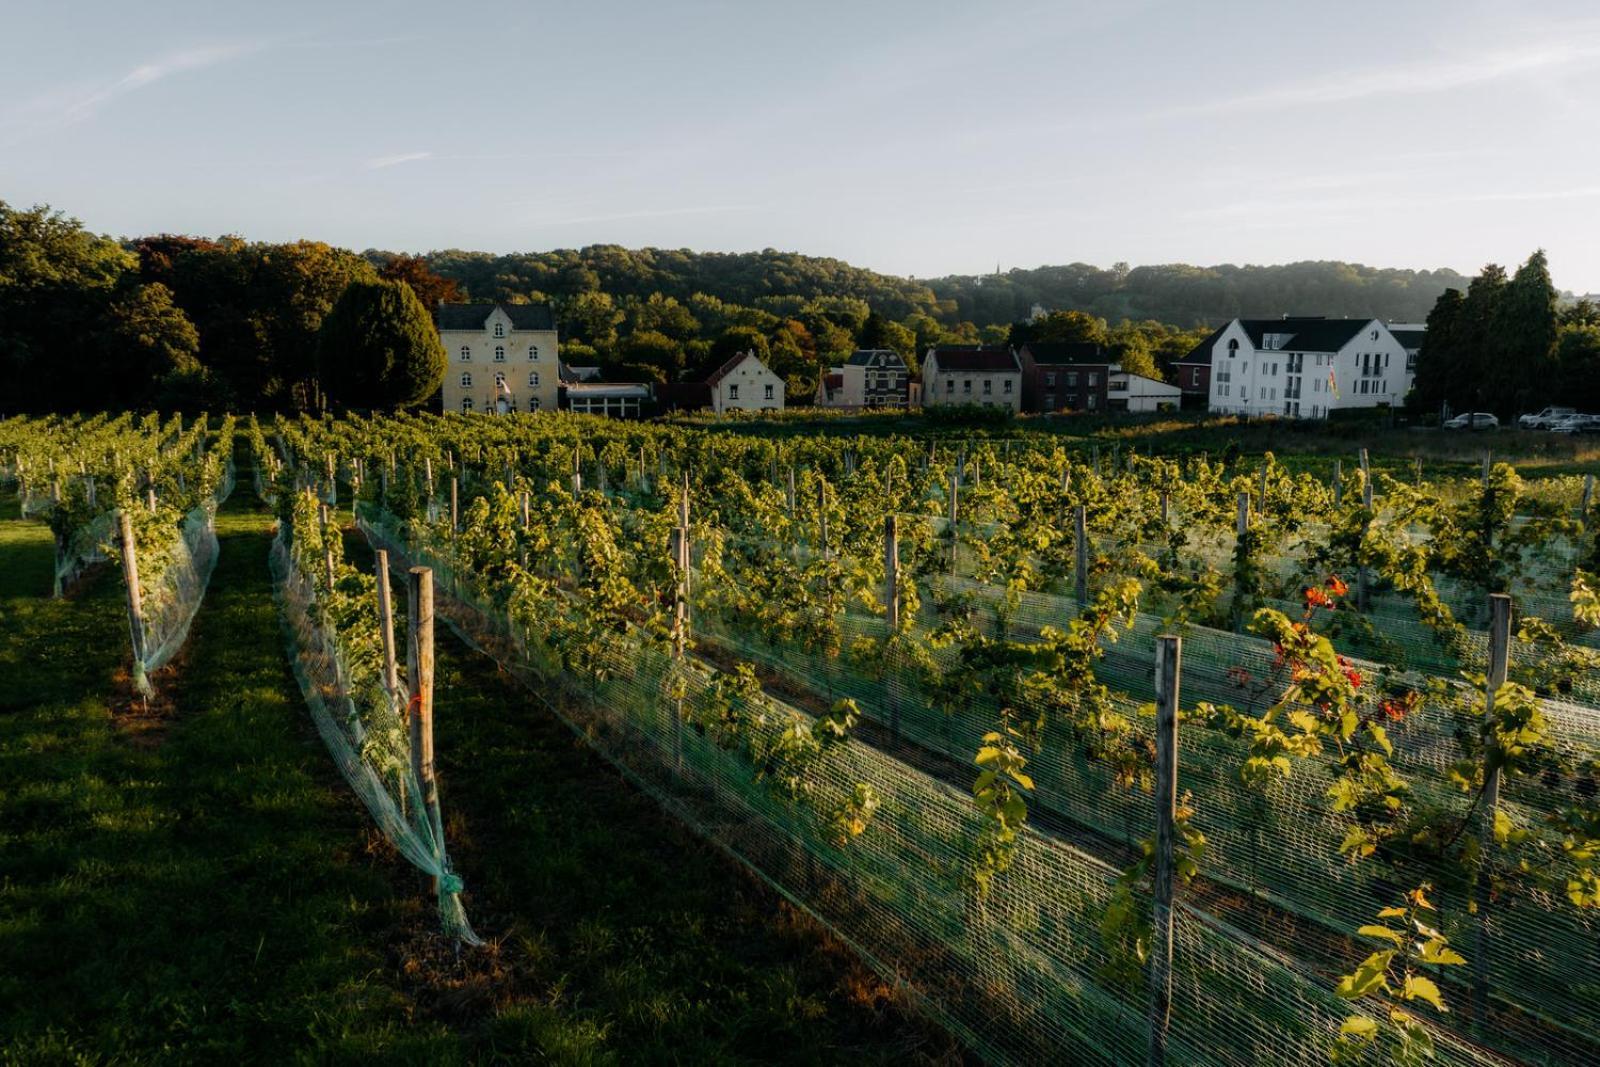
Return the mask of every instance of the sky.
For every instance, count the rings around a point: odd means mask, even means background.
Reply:
[[[234,233],[256,240],[318,239],[355,249],[533,251],[600,243],[734,252],[777,247],[919,278],[1061,263],[1276,263],[1322,258],[1473,273],[1487,261],[1514,265],[1542,246],[1558,287],[1600,293],[1600,3],[1368,0],[1116,0],[1040,3],[871,0],[450,3],[7,0],[0,40],[0,199],[19,206],[47,203],[112,236]]]

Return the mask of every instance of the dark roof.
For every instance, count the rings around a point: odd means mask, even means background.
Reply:
[[[1100,345],[1092,342],[1029,342],[1023,346],[1035,362],[1041,364],[1098,364],[1106,362]]]
[[[553,312],[547,304],[447,303],[435,308],[435,320],[439,330],[470,330],[481,329],[492,312],[498,307],[504,310],[515,330],[552,330],[556,328]]]
[[[1015,355],[1008,347],[986,348],[980,347],[935,347],[930,353],[936,360],[940,371],[1021,371]]]
[[[1395,329],[1390,331],[1406,350],[1417,350],[1421,347],[1427,331],[1421,329],[1411,330]]]
[[[897,351],[890,349],[864,349],[853,352],[846,362],[850,365],[869,366],[881,366],[904,367],[906,363]]]
[[[572,384],[585,380],[567,364],[563,361],[558,361],[558,381],[562,383],[567,383]]]
[[[1181,359],[1174,362],[1174,365],[1211,365],[1212,359],[1213,347],[1230,323],[1218,328]]]
[[[1264,336],[1269,333],[1293,335],[1289,339],[1275,350],[1323,352],[1336,352],[1370,324],[1371,319],[1329,319],[1322,317],[1290,317],[1277,319],[1261,319],[1239,320],[1255,348],[1264,348]]]

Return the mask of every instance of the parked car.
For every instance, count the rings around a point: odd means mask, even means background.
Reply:
[[[1478,430],[1495,429],[1499,427],[1499,420],[1493,413],[1473,412],[1459,415],[1445,422],[1442,427],[1449,430]]]
[[[1559,420],[1549,427],[1552,432],[1569,434],[1584,433],[1600,433],[1600,415],[1586,414],[1574,414]]]
[[[1520,416],[1518,420],[1519,427],[1523,429],[1551,429],[1558,422],[1577,413],[1575,409],[1570,407],[1548,406],[1539,412]]]

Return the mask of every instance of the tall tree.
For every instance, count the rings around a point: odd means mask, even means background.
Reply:
[[[1469,283],[1461,311],[1456,337],[1460,347],[1457,371],[1460,383],[1452,385],[1451,404],[1459,410],[1491,410],[1492,399],[1488,384],[1495,372],[1495,364],[1501,357],[1494,345],[1494,325],[1499,315],[1499,306],[1508,284],[1505,270],[1497,264],[1489,264]]]
[[[409,285],[425,308],[433,309],[441,303],[452,303],[462,300],[460,288],[455,280],[443,277],[431,270],[425,257],[400,254],[390,254],[387,259],[378,269],[379,276],[389,281],[402,281]]]
[[[1520,267],[1502,293],[1490,322],[1490,347],[1495,357],[1485,369],[1486,394],[1493,409],[1507,415],[1543,400],[1553,381],[1558,325],[1558,295],[1550,279],[1546,255],[1539,249]]]
[[[1427,328],[1418,354],[1411,395],[1407,402],[1409,406],[1428,412],[1439,411],[1446,402],[1453,406],[1465,401],[1461,369],[1470,356],[1470,348],[1462,343],[1461,333],[1465,324],[1465,298],[1459,289],[1447,289],[1436,301],[1426,320]]]
[[[319,332],[318,367],[323,391],[334,404],[366,410],[411,407],[428,401],[440,388],[446,368],[446,356],[433,319],[406,283],[380,280],[355,282],[349,285],[322,322]]]

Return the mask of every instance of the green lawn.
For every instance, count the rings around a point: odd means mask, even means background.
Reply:
[[[730,863],[668,820],[491,665],[440,633],[438,736],[453,855],[467,882],[469,917],[492,946],[456,956],[438,937],[435,911],[344,785],[310,723],[284,659],[267,569],[268,515],[250,504],[247,477],[218,520],[222,557],[180,663],[155,677],[169,716],[152,721],[119,704],[128,653],[121,581],[103,567],[67,600],[49,600],[52,548],[44,525],[17,519],[14,497],[0,505],[0,918],[0,1062],[416,1062],[795,1063],[960,1061],[949,1038],[904,1013],[874,975]]]

